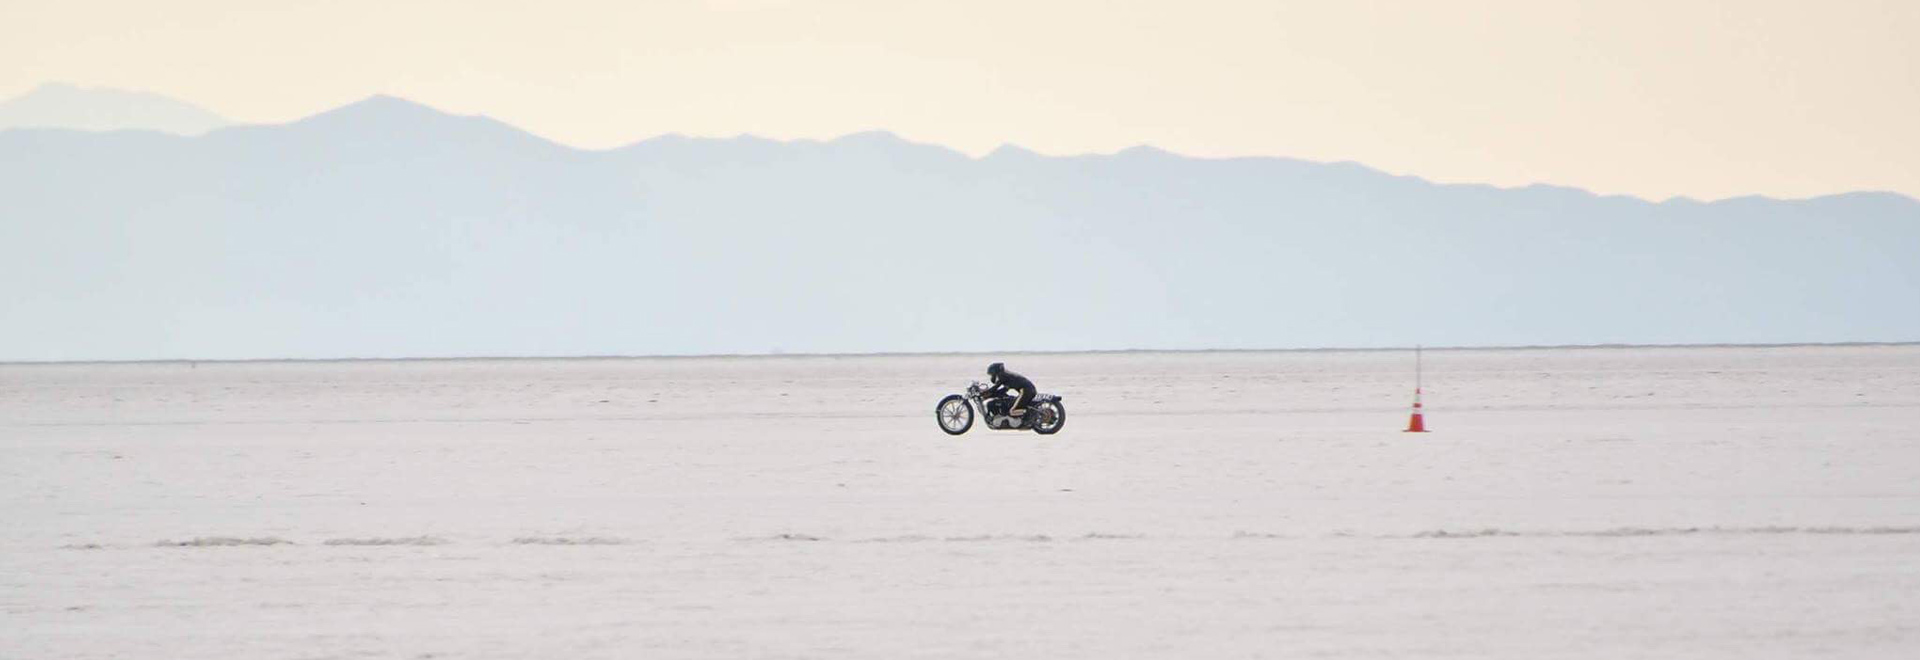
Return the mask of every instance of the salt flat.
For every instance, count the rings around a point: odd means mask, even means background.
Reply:
[[[1411,355],[1385,352],[1007,355],[1009,365],[1065,399],[1070,421],[1058,436],[983,430],[948,438],[934,426],[934,402],[979,377],[987,356],[0,365],[0,658],[512,658],[1719,657],[1908,658],[1920,653],[1920,346],[1429,351],[1426,357],[1430,435],[1401,434],[1411,387]]]

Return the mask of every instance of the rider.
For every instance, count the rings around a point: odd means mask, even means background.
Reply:
[[[1032,401],[1037,391],[1031,380],[1014,372],[1006,370],[1003,363],[995,362],[990,365],[987,370],[994,387],[985,395],[989,398],[1003,395],[1010,389],[1018,392],[1008,411],[1008,415],[1015,418],[1022,418],[1025,413],[1025,406]]]

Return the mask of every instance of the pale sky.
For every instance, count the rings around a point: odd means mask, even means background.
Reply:
[[[1143,143],[1197,156],[1274,155],[1325,161],[1348,160],[1441,181],[1522,185],[1541,182],[1650,197],[1804,196],[1861,189],[1920,191],[1920,1],[1730,1],[1223,2],[847,1],[730,0],[483,2],[192,0],[70,1],[0,0],[0,98],[52,81],[158,92],[246,122],[284,122],[381,92],[465,114],[485,114],[570,145],[606,148],[665,133],[819,139],[879,128],[979,155],[1008,142],[1051,154],[1108,152]]]

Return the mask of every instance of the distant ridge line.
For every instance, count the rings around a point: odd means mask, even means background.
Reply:
[[[1687,195],[1670,195],[1664,198],[1626,193],[1596,191],[1576,185],[1541,182],[1508,185],[1469,181],[1451,181],[1410,173],[1394,173],[1352,160],[1314,160],[1278,154],[1254,154],[1209,156],[1178,152],[1146,143],[1114,150],[1043,154],[1018,144],[1005,143],[983,154],[973,155],[943,143],[909,138],[886,128],[870,128],[824,138],[807,137],[782,139],[745,132],[729,135],[692,135],[671,131],[604,147],[584,147],[561,141],[483,113],[460,114],[393,94],[377,93],[341,105],[322,109],[291,120],[267,122],[241,122],[220,117],[224,124],[203,131],[186,134],[150,128],[127,128],[107,130],[54,126],[0,126],[0,131],[59,131],[81,133],[148,132],[189,140],[204,139],[217,133],[282,128],[360,112],[397,110],[441,119],[484,120],[560,149],[583,154],[613,154],[665,143],[758,141],[789,146],[820,146],[879,139],[920,148],[941,150],[974,162],[1012,155],[1053,160],[1139,156],[1161,156],[1184,160],[1224,162],[1277,161],[1357,168],[1387,177],[1410,180],[1438,187],[1481,188],[1504,191],[1549,190],[1571,192],[1603,199],[1627,199],[1654,205],[1709,205],[1755,201],[1793,203],[1861,195],[1888,195],[1920,203],[1920,198],[1892,189],[1864,188],[1794,196],[1778,196],[1756,193],[1700,198]],[[217,115],[188,102],[149,93],[102,88],[106,92],[147,95]],[[12,99],[0,99],[0,104],[28,97],[33,93]],[[76,88],[55,82],[52,87]]]
[[[1171,354],[1344,353],[1373,353],[1413,351],[1413,346],[1393,347],[1319,347],[1297,348],[1131,349],[965,351],[906,351],[859,353],[806,352],[784,353],[640,354],[573,355],[541,356],[534,355],[393,357],[169,359],[96,360],[0,361],[0,366],[41,366],[296,363],[547,361],[639,360],[774,359],[925,357]],[[1590,344],[1463,346],[1421,346],[1424,351],[1482,352],[1493,351],[1596,350],[1734,348],[1758,349],[1811,348],[1920,347],[1920,341],[1894,341],[1763,343],[1634,344],[1622,343]]]

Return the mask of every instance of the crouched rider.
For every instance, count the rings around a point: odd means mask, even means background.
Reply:
[[[1006,370],[1003,363],[991,363],[987,370],[993,386],[986,394],[987,398],[1003,396],[1010,390],[1016,393],[1007,415],[1017,419],[1024,417],[1026,409],[1033,399],[1037,391],[1032,381],[1017,373]]]

